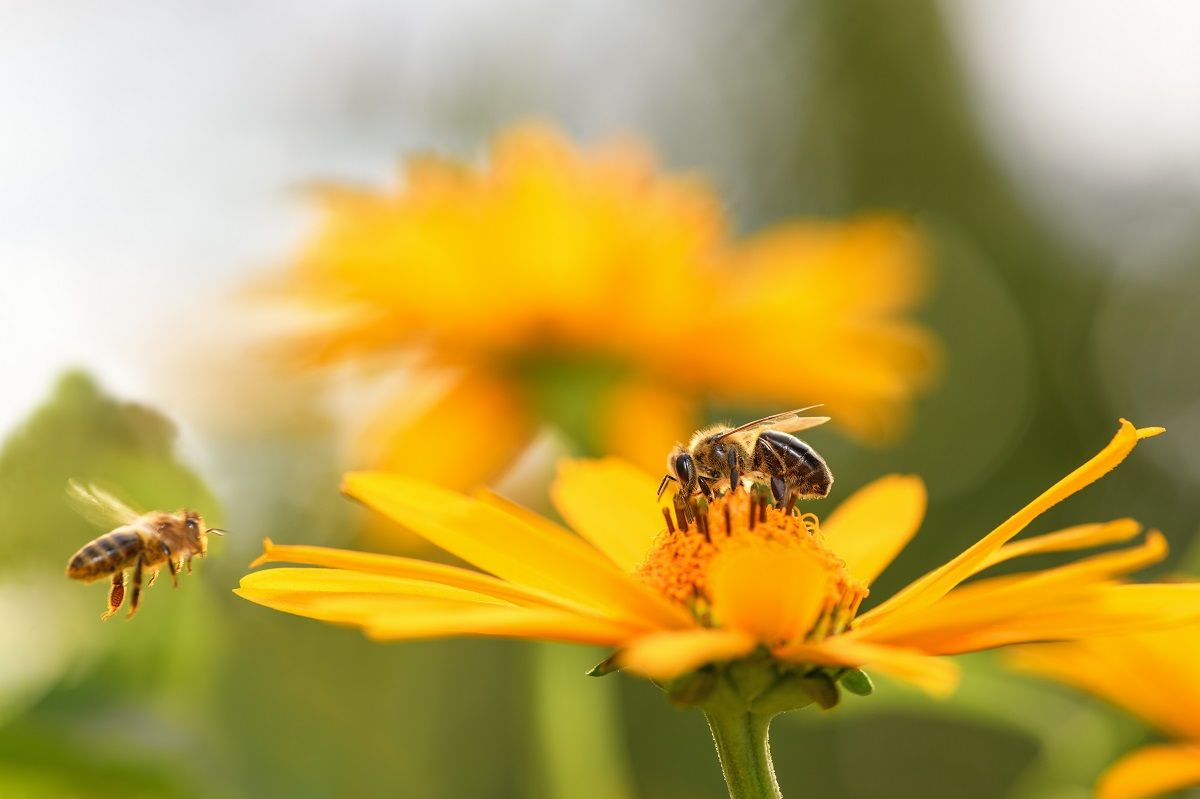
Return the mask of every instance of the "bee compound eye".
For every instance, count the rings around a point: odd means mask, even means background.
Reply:
[[[690,484],[695,481],[696,477],[695,465],[691,456],[687,454],[683,454],[676,459],[675,466],[676,473],[681,482],[685,484]]]

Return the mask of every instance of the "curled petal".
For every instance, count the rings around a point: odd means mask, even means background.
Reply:
[[[964,641],[979,641],[984,630],[1001,626],[1013,635],[1019,634],[1019,622],[1027,614],[1038,614],[1064,605],[1079,606],[1082,597],[1093,597],[1111,588],[1111,578],[1152,565],[1166,556],[1166,539],[1156,531],[1151,531],[1141,546],[1105,553],[1044,571],[1009,575],[977,581],[954,590],[921,613],[892,616],[860,632],[864,639],[889,642],[941,653],[971,651],[964,647]],[[1038,640],[1037,633],[1031,629],[1029,640]],[[1082,611],[1083,617],[1089,617],[1086,607]]]
[[[1047,553],[1071,551],[1125,541],[1135,537],[1141,530],[1141,525],[1133,519],[1123,518],[1104,523],[1084,524],[1006,544],[993,554],[987,561],[984,569],[1015,558]]]
[[[1138,429],[1122,418],[1118,432],[1104,449],[1027,505],[982,539],[948,563],[925,575],[860,618],[859,627],[867,628],[894,614],[919,613],[969,577],[985,567],[997,551],[1046,510],[1099,479],[1118,465],[1131,452],[1138,440],[1159,434],[1163,428]]]

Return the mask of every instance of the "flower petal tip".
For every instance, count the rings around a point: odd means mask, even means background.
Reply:
[[[1166,432],[1166,428],[1159,426],[1151,426],[1153,427],[1140,428],[1136,430],[1138,440],[1140,440],[1154,437]]]
[[[364,475],[369,474],[369,472],[349,472],[344,474],[339,484],[339,492],[350,496],[354,496],[354,485],[357,484]]]
[[[274,547],[273,541],[268,537],[263,538],[263,553],[249,564],[248,568],[256,568],[272,561],[272,550]]]
[[[364,485],[369,485],[374,481],[384,478],[399,477],[396,473],[383,470],[362,470],[344,473],[338,488],[342,493],[354,498],[359,498],[359,493]]]

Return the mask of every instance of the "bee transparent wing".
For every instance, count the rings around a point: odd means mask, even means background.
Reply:
[[[67,489],[68,504],[87,520],[100,527],[111,528],[126,525],[137,519],[141,514],[107,491],[92,484],[83,484],[69,479]]]
[[[784,420],[772,425],[772,429],[787,433],[794,433],[824,424],[830,421],[832,417],[824,416],[810,416],[806,417],[794,417],[789,420]]]
[[[824,416],[802,416],[805,412],[821,405],[813,405],[802,408],[776,414],[752,421],[731,429],[722,434],[719,438],[725,438],[731,435],[761,429],[773,429],[783,432],[792,433],[815,427],[830,421],[830,417]]]

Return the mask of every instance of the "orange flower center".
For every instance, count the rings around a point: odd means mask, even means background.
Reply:
[[[711,503],[700,502],[693,520],[674,518],[664,509],[668,525],[636,572],[642,582],[666,597],[689,608],[702,623],[712,625],[711,567],[720,554],[747,547],[770,551],[801,550],[825,571],[827,578],[823,610],[807,637],[817,639],[844,631],[853,619],[868,590],[865,584],[851,579],[844,561],[826,546],[817,515],[777,508],[759,492],[738,491],[719,496]]]

